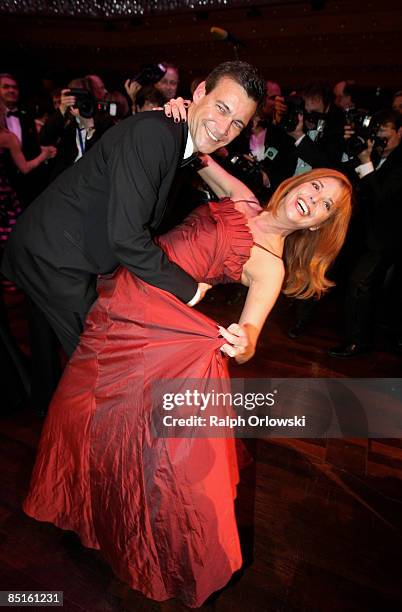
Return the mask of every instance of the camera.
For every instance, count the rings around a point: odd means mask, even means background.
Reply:
[[[156,64],[151,64],[144,66],[138,74],[131,78],[131,82],[135,81],[139,83],[141,86],[154,84],[161,80],[167,72],[167,68],[161,63]]]
[[[371,114],[368,111],[360,109],[350,108],[345,110],[345,120],[347,124],[352,126],[356,131],[365,129],[369,128],[372,118]]]
[[[355,134],[346,140],[346,144],[345,146],[346,152],[351,159],[357,156],[368,147],[368,140],[373,140],[374,142],[373,148],[378,149],[384,149],[387,143],[387,138],[379,138],[376,136],[379,126],[376,122],[372,120],[372,116],[365,110],[353,109],[348,109],[345,113],[346,124],[350,125],[355,130]]]
[[[302,97],[297,95],[292,95],[284,98],[284,103],[287,107],[287,111],[285,115],[281,118],[279,122],[279,126],[287,132],[293,132],[298,124],[299,118],[299,114],[304,114],[304,101]]]
[[[117,104],[114,102],[102,100],[95,100],[95,106],[96,110],[107,114],[111,116],[112,117],[116,117],[117,115]]]
[[[247,156],[240,154],[234,154],[234,155],[227,157],[222,165],[226,168],[228,172],[240,180],[249,187],[260,200],[267,199],[267,194],[269,190],[264,184],[262,175],[263,167],[262,163],[256,159],[253,155]]]
[[[308,125],[308,130],[317,130],[321,131],[324,129],[325,125],[326,118],[326,114],[318,111],[308,111],[310,112],[304,111],[304,120]]]
[[[75,108],[79,110],[80,115],[84,118],[89,118],[93,117],[96,111],[100,111],[110,115],[110,116],[115,117],[117,113],[117,107],[116,103],[103,100],[97,100],[92,96],[91,92],[86,89],[76,88],[70,88],[69,90],[70,94],[76,98]]]

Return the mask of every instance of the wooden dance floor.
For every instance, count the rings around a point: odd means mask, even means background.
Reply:
[[[393,612],[402,608],[402,440],[333,439],[327,440],[246,440],[247,448],[255,460],[243,470],[237,503],[238,519],[246,567],[220,594],[202,608],[219,611],[278,612]],[[123,604],[111,572],[99,553],[82,547],[73,537],[49,524],[38,523],[24,515],[20,507],[26,493],[42,424],[30,405],[15,414],[2,408],[0,422],[0,590],[60,590],[64,592],[64,608],[67,612],[136,610],[152,611],[185,609],[175,602],[161,606],[133,592]],[[281,298],[264,329],[257,354],[249,364],[232,367],[233,376],[255,378],[286,377],[359,377],[376,378],[401,377],[401,358],[384,350],[348,360],[335,360],[326,355],[327,348],[337,343],[337,328],[341,303],[335,293],[320,304],[307,334],[297,340],[290,340],[286,332],[293,319],[293,311],[289,302]],[[215,289],[200,309],[224,325],[237,320],[241,307],[232,291],[223,287]],[[7,299],[14,331],[23,350],[28,353],[27,330],[24,319],[22,296],[17,293],[8,293]],[[380,349],[386,349],[381,329],[378,340]]]

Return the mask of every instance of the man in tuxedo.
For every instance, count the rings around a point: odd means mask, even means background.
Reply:
[[[286,130],[288,143],[284,139],[279,148],[283,147],[282,157],[287,160],[289,175],[297,175],[318,167],[340,168],[344,145],[343,134],[344,116],[340,109],[333,105],[330,87],[328,83],[320,81],[312,81],[304,86],[301,93],[304,103],[304,112],[298,115],[299,121],[292,130]],[[275,120],[279,126],[283,115],[287,113],[287,107],[284,103],[283,99],[277,98],[275,102],[276,109]]]
[[[402,353],[401,295],[400,284],[402,255],[401,244],[402,207],[402,117],[394,111],[383,110],[372,117],[372,124],[377,125],[376,140],[369,140],[366,148],[358,154],[358,165],[354,168],[357,178],[357,195],[364,232],[364,244],[353,265],[349,278],[347,298],[345,306],[344,343],[329,349],[329,356],[345,358],[353,357],[367,352],[373,348],[375,340],[375,306],[388,272],[393,268],[394,298],[388,303],[387,316],[393,348]],[[348,126],[345,133],[349,138],[354,132]]]
[[[0,73],[0,98],[7,107],[6,125],[8,130],[15,134],[21,144],[21,147],[25,157],[28,161],[38,156],[41,151],[37,131],[34,120],[19,104],[19,88],[18,83],[12,75],[7,73]],[[40,166],[26,175],[20,173],[10,157],[6,161],[6,169],[8,178],[17,193],[22,204],[26,206],[44,189],[47,177],[46,168]]]
[[[96,282],[98,275],[111,273],[118,265],[122,265],[143,280],[172,293],[191,306],[201,299],[207,287],[198,283],[178,266],[170,262],[161,249],[153,242],[152,237],[166,212],[168,196],[178,169],[197,152],[210,153],[230,142],[247,124],[264,98],[264,84],[253,67],[243,62],[227,62],[217,67],[196,89],[188,113],[188,125],[170,120],[162,112],[139,113],[107,131],[99,142],[75,164],[60,175],[21,216],[4,255],[3,273],[25,291],[44,313],[56,332],[68,355],[72,353],[78,342],[84,319],[96,296]]]
[[[257,194],[260,200],[266,200],[282,181],[291,176],[304,173],[314,168],[325,167],[340,168],[344,143],[343,138],[343,130],[344,120],[343,113],[332,105],[330,87],[326,82],[317,81],[306,84],[301,95],[297,97],[299,105],[303,97],[304,113],[300,105],[293,122],[288,119],[284,124],[284,116],[289,114],[289,109],[283,97],[273,94],[276,100],[268,100],[274,107],[265,105],[265,109],[270,108],[272,119],[265,113],[255,119],[254,124],[230,145],[229,154],[225,162],[225,167],[234,173],[236,169],[231,161],[237,158],[238,154],[252,153],[259,162],[259,166],[264,173],[261,177],[260,186],[256,184],[257,173],[245,170],[245,179],[238,175]],[[271,85],[277,85],[272,91],[278,91],[277,84],[267,81]]]

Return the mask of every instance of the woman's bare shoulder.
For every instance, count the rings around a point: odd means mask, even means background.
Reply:
[[[0,147],[7,148],[14,146],[18,143],[18,140],[16,136],[11,132],[6,129],[0,131]]]
[[[285,275],[285,266],[283,260],[274,254],[254,246],[252,249],[250,257],[243,268],[242,280],[242,284],[249,286],[251,282],[256,282],[266,285],[264,284],[282,283]]]

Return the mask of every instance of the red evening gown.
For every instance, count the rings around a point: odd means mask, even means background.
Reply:
[[[38,520],[51,522],[61,528],[75,531],[85,546],[100,549],[116,575],[130,586],[150,598],[160,601],[175,597],[191,607],[200,606],[210,594],[224,586],[242,562],[234,511],[238,472],[233,439],[153,438],[150,425],[150,405],[146,391],[154,380],[166,378],[219,379],[228,382],[227,360],[219,349],[224,342],[214,321],[184,304],[174,296],[142,281],[123,268],[112,276],[101,280],[98,288],[100,297],[91,309],[78,347],[67,366],[50,408],[41,439],[29,493],[24,505],[24,512]],[[197,209],[180,225],[158,240],[170,260],[177,263],[197,280],[212,284],[238,281],[253,243],[244,215],[236,211],[231,201],[224,200]]]

